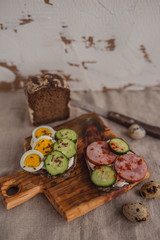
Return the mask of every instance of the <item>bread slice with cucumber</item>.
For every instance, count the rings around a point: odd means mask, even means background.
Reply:
[[[134,152],[130,150],[129,144],[121,138],[113,138],[106,141],[100,141],[92,142],[86,149],[85,155],[86,161],[87,166],[90,174],[90,180],[99,190],[107,192],[117,191],[118,190],[143,179],[147,172],[147,166],[144,159],[140,156],[135,154]]]
[[[53,145],[53,151],[48,154],[44,159],[44,167],[38,171],[33,173],[36,175],[49,178],[54,179],[61,177],[68,177],[75,168],[77,161],[77,144],[76,144],[78,136],[76,132],[71,129],[61,129],[55,133],[55,141]]]

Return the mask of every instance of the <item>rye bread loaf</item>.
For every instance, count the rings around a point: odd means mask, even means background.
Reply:
[[[63,75],[47,73],[45,74],[37,75],[29,77],[28,81],[25,82],[24,91],[26,96],[26,100],[28,108],[31,121],[33,125],[39,125],[47,123],[54,122],[59,120],[63,120],[69,117],[69,106],[68,106],[70,99],[70,90],[68,85]]]

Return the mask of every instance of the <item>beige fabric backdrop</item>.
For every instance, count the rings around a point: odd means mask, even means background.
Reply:
[[[100,239],[102,240],[107,239],[112,240],[116,239],[131,240],[135,239],[144,240],[159,240],[160,236],[160,199],[148,200],[144,200],[137,194],[137,190],[143,185],[141,183],[130,191],[77,219],[72,222],[68,223],[60,216],[44,196],[41,194],[21,205],[9,211],[6,210],[0,196],[0,240],[25,240],[44,239],[48,240],[52,239],[57,240],[86,240],[90,239],[95,240]],[[23,92],[16,93],[1,93],[0,98],[0,177],[14,173],[20,170],[19,162],[20,158],[23,153],[23,139],[31,134],[33,127],[30,123]],[[160,92],[153,91],[137,92],[121,91],[123,92],[110,91],[105,93],[97,92],[73,92],[72,96],[77,99],[81,99],[107,109],[120,112],[151,124],[160,126]],[[126,128],[119,125],[108,120],[105,120],[108,125],[117,135],[126,139],[136,153],[141,155],[146,159],[151,175],[150,179],[157,180],[160,182],[160,140],[147,136],[143,139],[138,141],[132,140],[127,136]],[[144,203],[150,210],[151,219],[147,223],[141,224],[134,224],[126,220],[121,211],[122,205],[131,201]],[[80,115],[86,111],[71,107],[71,119]],[[49,124],[53,127],[59,123]]]

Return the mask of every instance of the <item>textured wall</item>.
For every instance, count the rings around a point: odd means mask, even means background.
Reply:
[[[160,89],[160,49],[159,45],[160,41],[160,0],[154,0],[139,1],[133,0],[68,0],[0,0],[0,89],[13,90],[23,86],[23,79],[34,74],[47,71],[63,73],[66,77],[72,90],[85,90],[90,89],[94,90],[121,89],[137,89],[139,90],[149,88],[156,89]]]

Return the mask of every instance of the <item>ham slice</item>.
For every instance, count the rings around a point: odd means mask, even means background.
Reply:
[[[128,182],[136,182],[142,180],[145,176],[147,172],[147,165],[144,159],[140,156],[135,154],[129,153],[124,155],[123,155],[117,158],[115,164],[115,169],[119,176]]]

